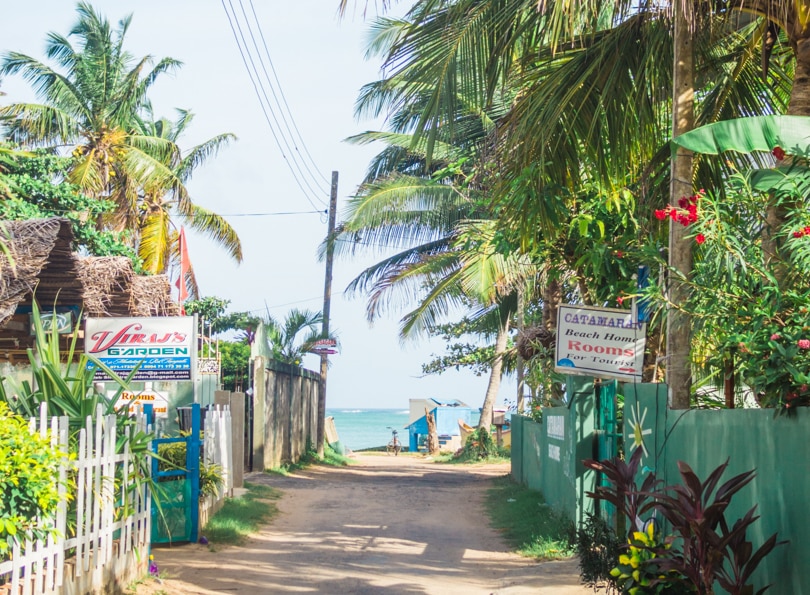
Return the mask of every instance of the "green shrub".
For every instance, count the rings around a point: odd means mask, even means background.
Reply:
[[[51,447],[49,436],[42,437],[37,433],[32,434],[25,419],[10,412],[5,403],[0,402],[0,560],[6,559],[15,538],[19,541],[44,538],[54,531],[49,525],[60,499],[58,491],[59,467],[66,455]]]

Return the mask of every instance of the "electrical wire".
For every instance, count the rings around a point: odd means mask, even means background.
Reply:
[[[300,158],[300,153],[295,145],[295,141],[288,122],[286,118],[274,86],[271,81],[255,36],[245,9],[242,0],[238,0],[247,31],[253,44],[259,64],[269,85],[271,94],[280,113],[281,119],[287,131],[287,135],[284,134],[275,111],[274,110],[261,79],[258,69],[249,50],[247,50],[264,96],[267,102],[274,120],[280,132],[285,145],[289,152],[293,153],[293,148]],[[316,187],[320,184],[309,167],[306,161],[303,161],[303,165],[309,175],[309,179],[301,168],[299,160],[294,158],[293,160],[299,173],[302,177],[305,184],[316,198],[319,192],[310,183],[310,178]],[[322,191],[328,198],[329,192]],[[247,43],[243,35],[243,41],[247,46]],[[231,0],[229,0],[229,4],[233,7]],[[327,203],[318,198],[322,202]]]
[[[304,187],[285,153],[264,103],[262,100],[262,95],[259,90],[259,86],[251,70],[239,39],[239,34],[237,34],[237,28],[241,29],[235,11],[233,20],[224,0],[220,0],[226,15],[244,65],[247,71],[260,105],[262,111],[270,129],[275,142],[297,185],[306,199],[314,209],[318,210],[318,206],[313,202],[312,198]],[[233,10],[232,2],[228,0],[228,2]],[[245,43],[245,50],[249,49]],[[234,20],[236,20],[236,28],[234,25]]]
[[[288,103],[276,71],[260,24],[254,7],[253,0],[249,0],[251,9],[267,58],[272,73],[282,99],[283,103],[296,134],[304,151],[315,171],[326,184],[331,186],[331,182],[321,171],[310,153],[297,125],[294,118]],[[298,150],[297,145],[294,149]]]

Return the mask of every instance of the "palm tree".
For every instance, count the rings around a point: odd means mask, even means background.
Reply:
[[[315,342],[322,338],[320,326],[323,320],[322,312],[294,309],[287,313],[282,322],[276,319],[268,314],[259,324],[257,331],[255,344],[259,355],[263,355],[271,359],[296,366],[302,365],[303,356],[311,350]]]
[[[87,3],[83,2],[76,7],[80,18],[68,35],[79,40],[75,48],[67,37],[54,33],[49,33],[46,45],[46,57],[55,61],[60,71],[24,54],[11,51],[5,55],[0,66],[0,75],[20,74],[31,83],[45,104],[16,103],[0,108],[0,114],[11,140],[30,146],[72,146],[76,162],[69,174],[69,180],[91,196],[112,199],[118,205],[112,223],[114,229],[137,229],[139,188],[157,185],[185,193],[181,183],[165,164],[177,150],[174,144],[161,138],[140,134],[135,130],[134,118],[146,99],[147,92],[160,75],[178,67],[180,63],[170,58],[163,58],[147,72],[152,57],[146,56],[137,61],[123,48],[124,38],[131,21],[131,15],[121,20],[116,30]]]
[[[178,262],[176,220],[212,238],[226,249],[238,263],[242,260],[241,243],[235,231],[224,218],[193,203],[186,192],[178,192],[176,188],[167,189],[160,185],[144,187],[139,204],[140,212],[138,249],[145,271],[154,274],[166,273],[170,261]],[[168,160],[164,165],[172,171],[176,179],[185,186],[194,170],[236,137],[231,134],[221,134],[194,147],[184,154],[178,152],[167,155]],[[136,119],[137,130],[143,135],[165,140],[177,146],[180,138],[193,119],[193,113],[187,110],[178,110],[178,118],[174,122],[164,118],[156,120],[152,117],[152,107],[147,104],[144,109],[145,117]]]

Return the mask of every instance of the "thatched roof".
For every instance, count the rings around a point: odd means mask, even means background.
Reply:
[[[54,219],[2,222],[7,233],[0,237],[7,246],[11,260],[0,252],[0,326],[4,325],[14,313],[18,306],[30,304],[35,291],[37,301],[44,307],[59,305],[77,305],[89,316],[172,316],[180,314],[179,305],[172,300],[169,282],[165,276],[136,276],[129,259],[125,257],[80,257],[72,252],[73,235],[68,219]]]
[[[9,253],[0,255],[0,325],[13,315],[18,305],[23,301],[30,298],[35,290],[39,302],[43,304],[66,303],[80,304],[84,287],[79,279],[77,260],[72,251],[73,234],[67,219],[41,219],[37,220],[3,222],[4,237],[0,237]]]
[[[96,317],[114,315],[123,316],[128,315],[131,289],[134,273],[130,259],[126,257],[86,257],[80,259],[80,274],[84,289],[84,311],[89,316]]]
[[[180,307],[171,297],[171,291],[168,278],[162,274],[154,276],[138,276],[134,277],[131,288],[131,293],[129,305],[131,316],[180,316]]]

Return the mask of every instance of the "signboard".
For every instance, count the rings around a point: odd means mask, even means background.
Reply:
[[[197,363],[197,370],[199,375],[219,375],[220,371],[220,361],[216,358],[198,358]]]
[[[192,365],[196,365],[196,337],[193,317],[143,317],[139,318],[88,318],[85,327],[85,353],[96,357],[120,376],[126,377],[136,366],[140,366],[134,378],[137,381],[179,381],[192,379]],[[105,373],[96,370],[95,381],[110,380]]]
[[[168,418],[168,399],[156,391],[147,390],[136,393],[126,391],[122,392],[117,403],[117,408],[121,409],[128,406],[129,413],[134,413],[140,411],[139,405],[148,404],[152,404],[154,414],[160,418]]]
[[[70,310],[63,312],[40,312],[40,319],[42,328],[45,332],[50,333],[55,325],[58,334],[71,334],[73,331],[73,314]],[[36,331],[33,318],[33,314],[30,315],[30,335],[35,335]]]
[[[646,337],[646,325],[635,320],[631,311],[622,309],[601,308],[567,305],[560,305],[558,312],[558,321],[556,343],[555,368],[558,372],[637,381],[641,379]]]
[[[309,350],[312,353],[322,355],[327,354],[335,354],[339,352],[336,350],[337,343],[336,339],[330,338],[320,339],[314,342]]]

